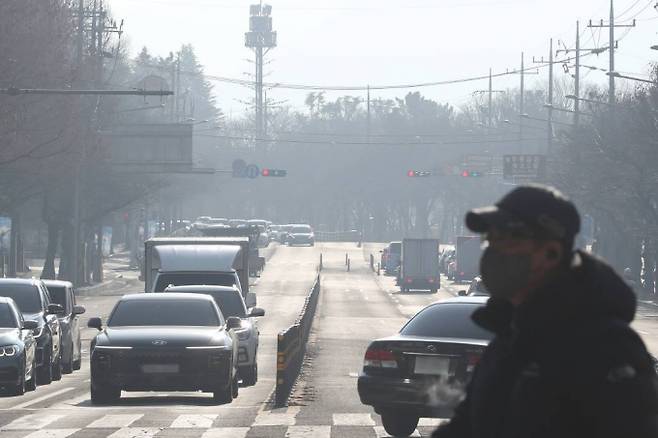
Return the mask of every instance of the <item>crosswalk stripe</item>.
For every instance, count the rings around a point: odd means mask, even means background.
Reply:
[[[289,438],[306,438],[310,437],[317,438],[331,438],[331,426],[289,426],[284,437]]]
[[[50,398],[58,396],[62,394],[73,390],[73,387],[68,387],[60,390],[49,393],[43,396],[32,399],[28,401],[11,407],[11,409],[22,409]]]
[[[208,428],[212,427],[213,421],[219,416],[215,414],[206,414],[204,415],[179,415],[173,422],[169,427],[172,428]]]
[[[347,413],[337,413],[333,415],[333,425],[338,426],[375,426],[376,424],[374,420],[372,419],[371,414],[365,413],[361,414]]]
[[[382,426],[376,426],[374,428],[377,438],[390,438],[391,436],[385,430]],[[417,429],[415,430],[412,435],[408,435],[411,437],[416,438],[420,438],[421,436]]]
[[[23,438],[65,438],[70,436],[79,431],[81,429],[43,429],[31,433]]]
[[[86,426],[86,428],[125,428],[131,425],[131,424],[144,416],[143,414],[109,414],[111,415],[106,415],[99,419],[98,419]]]
[[[56,421],[66,416],[65,415],[47,414],[31,414],[19,418],[4,426],[0,430],[39,430]]]
[[[300,412],[300,407],[290,407],[284,412],[269,412],[261,411],[256,417],[253,426],[293,426],[296,422],[296,415]]]
[[[249,427],[224,427],[220,428],[212,428],[205,431],[201,438],[246,438],[247,435],[250,429]]]
[[[122,428],[108,436],[107,438],[152,438],[162,430],[162,428],[148,427],[143,428]]]

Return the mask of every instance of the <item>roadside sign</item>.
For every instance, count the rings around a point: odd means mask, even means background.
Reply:
[[[539,154],[515,154],[513,155],[504,155],[503,160],[503,175],[505,179],[525,179],[529,180],[542,179],[546,176],[546,156]]]

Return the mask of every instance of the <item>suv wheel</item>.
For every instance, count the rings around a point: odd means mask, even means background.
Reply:
[[[57,381],[61,380],[62,376],[62,365],[61,348],[58,353],[56,362],[52,365],[52,379],[56,381]]]
[[[32,391],[36,389],[37,385],[37,373],[36,356],[33,360],[32,366],[31,377],[26,383],[26,388],[28,391]]]
[[[242,369],[240,375],[244,386],[252,386],[256,384],[258,379],[258,367],[256,363],[251,367]]]
[[[91,394],[91,402],[98,405],[107,404],[118,401],[121,395],[121,389],[116,387],[103,385],[94,384],[92,379],[90,392]]]
[[[52,350],[50,346],[44,350],[43,357],[43,361],[41,366],[37,368],[37,383],[40,385],[46,385],[51,383],[53,379],[51,360]]]
[[[213,393],[213,398],[216,403],[221,404],[227,404],[232,402],[233,398],[234,390],[233,386],[235,381],[233,379],[230,384],[225,387],[218,390]]]
[[[62,366],[62,373],[64,374],[68,374],[72,373],[74,368],[73,363],[73,344],[71,341],[70,347],[68,350],[70,353],[67,359],[63,361]]]
[[[419,418],[418,416],[408,412],[402,411],[384,411],[381,415],[383,425],[386,432],[394,437],[407,437],[413,434],[418,424]]]

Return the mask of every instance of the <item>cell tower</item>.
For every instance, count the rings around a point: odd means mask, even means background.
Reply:
[[[264,104],[263,81],[263,74],[264,58],[267,53],[277,45],[277,33],[273,30],[271,13],[272,7],[262,3],[250,6],[250,19],[249,32],[245,32],[245,46],[252,49],[255,53],[255,115],[256,131],[259,137],[262,137],[264,130]]]

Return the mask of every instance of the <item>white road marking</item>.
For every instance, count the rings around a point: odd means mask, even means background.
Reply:
[[[386,432],[382,426],[376,426],[378,427],[374,427],[374,428],[377,438],[390,438],[391,436],[387,433]],[[416,429],[411,436],[410,434],[410,437],[416,438],[420,438],[421,436],[420,434]]]
[[[107,438],[152,438],[162,430],[162,428],[146,427],[144,428],[122,428],[108,436]]]
[[[183,415],[179,415],[173,422],[169,427],[172,428],[210,428],[218,415],[216,414],[212,414],[190,415],[187,414]]]
[[[201,438],[246,438],[247,434],[251,428],[248,427],[224,427],[220,428],[212,428],[205,431]]]
[[[253,426],[293,426],[296,422],[296,415],[299,413],[300,407],[290,407],[284,412],[260,411],[254,420]]]
[[[317,438],[331,438],[331,426],[289,426],[284,437],[289,438],[306,438],[310,437]]]
[[[131,425],[131,424],[144,416],[143,414],[110,414],[96,420],[90,424],[85,427],[88,428],[113,428],[111,429],[125,428]]]
[[[376,422],[372,419],[371,414],[336,413],[337,414],[333,414],[333,426],[375,426]]]
[[[4,426],[0,430],[6,431],[9,430],[39,430],[56,421],[66,416],[65,415],[47,414],[31,414],[19,418]]]
[[[75,388],[70,387],[64,388],[60,390],[52,392],[43,396],[35,398],[31,400],[14,406],[9,409],[22,409],[28,406],[35,404],[53,397],[55,397],[67,392],[71,391]]]
[[[31,433],[23,438],[65,438],[70,436],[79,431],[81,429],[49,429],[47,430],[39,430]]]

